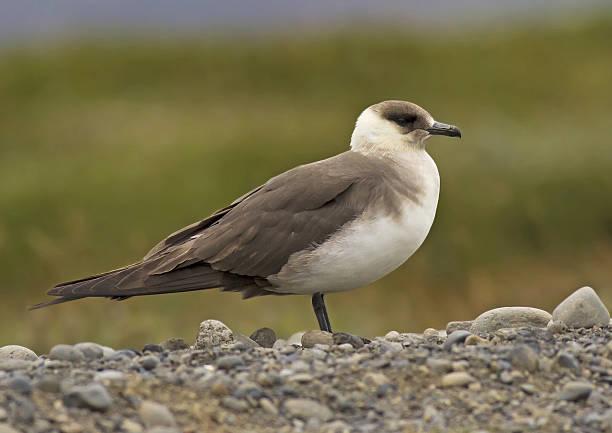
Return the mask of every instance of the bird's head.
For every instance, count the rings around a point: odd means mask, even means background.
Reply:
[[[435,121],[433,117],[425,110],[419,106],[410,102],[395,100],[390,100],[375,104],[365,109],[358,118],[351,140],[351,148],[358,151],[401,150],[412,148],[423,148],[425,140],[434,135],[443,135],[453,137],[461,137],[461,131],[455,126]]]

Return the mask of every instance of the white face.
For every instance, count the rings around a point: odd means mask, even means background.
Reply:
[[[363,111],[357,120],[351,143],[351,147],[355,150],[362,148],[390,148],[397,149],[413,147],[422,147],[424,142],[431,135],[424,129],[418,128],[414,129],[401,126],[394,122],[383,117],[381,113],[370,107]],[[425,127],[431,127],[434,123],[434,119],[428,114],[421,119]]]

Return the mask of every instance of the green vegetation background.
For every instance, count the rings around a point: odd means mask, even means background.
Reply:
[[[380,28],[357,34],[343,31],[255,38],[198,38],[166,41],[137,39],[75,42],[0,51],[0,344],[19,343],[44,352],[54,343],[93,340],[116,347],[137,347],[177,335],[191,341],[201,320],[216,317],[244,334],[268,325],[282,336],[316,326],[308,297],[266,297],[243,302],[238,295],[212,291],[134,299],[123,302],[87,300],[29,313],[25,307],[45,299],[44,291],[55,283],[134,262],[165,235],[204,216],[283,170],[346,150],[356,115],[369,104],[386,99],[407,99],[423,105],[439,119],[459,125],[465,134],[462,141],[433,138],[428,145],[441,171],[442,189],[437,219],[426,243],[404,267],[371,287],[328,297],[334,327],[370,336],[391,330],[412,331],[444,326],[447,321],[473,318],[485,309],[505,305],[529,305],[551,310],[562,298],[581,285],[590,284],[612,305],[612,19],[604,18],[541,27],[528,25],[509,33],[486,29],[437,36]]]

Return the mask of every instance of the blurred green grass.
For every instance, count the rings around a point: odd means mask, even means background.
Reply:
[[[356,115],[368,105],[386,99],[407,99],[422,105],[439,119],[459,125],[465,135],[461,142],[433,138],[428,146],[441,171],[442,189],[437,219],[425,246],[400,270],[370,288],[329,297],[329,307],[335,327],[373,336],[391,329],[412,330],[442,326],[449,320],[468,319],[495,305],[524,304],[550,309],[579,285],[592,284],[610,304],[612,268],[612,83],[612,17],[539,27],[528,24],[509,33],[488,29],[434,37],[385,28],[358,33],[344,31],[257,38],[83,41],[0,51],[0,293],[3,305],[0,317],[0,344],[20,343],[41,351],[58,342],[94,340],[114,346],[137,346],[175,336],[192,339],[201,319],[217,318],[243,333],[268,325],[283,335],[315,325],[307,297],[268,297],[242,302],[238,296],[214,291],[136,299],[118,303],[102,300],[88,300],[30,313],[24,308],[43,299],[45,290],[57,282],[113,268],[139,259],[154,243],[176,229],[206,215],[283,170],[346,150]]]

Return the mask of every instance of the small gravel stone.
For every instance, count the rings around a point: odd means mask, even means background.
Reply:
[[[173,427],[177,424],[172,413],[165,405],[149,400],[144,400],[141,404],[138,410],[138,413],[142,422],[147,428],[160,427]]]
[[[297,332],[293,334],[287,339],[287,344],[290,345],[296,345],[301,346],[302,342],[301,344],[302,336],[306,333],[304,332]]]
[[[591,287],[582,287],[574,292],[563,301],[554,309],[552,317],[553,321],[559,321],[571,328],[587,328],[595,326],[605,326],[609,324],[610,320],[610,313],[597,294]]]
[[[235,341],[233,336],[233,332],[226,325],[219,321],[215,320],[206,320],[201,323],[199,329],[195,345],[195,349],[207,349],[227,344],[231,344]]]
[[[234,355],[226,355],[217,359],[216,364],[218,368],[228,370],[238,366],[244,365],[244,360],[240,356]]]
[[[334,344],[334,339],[332,334],[325,331],[315,330],[304,332],[301,338],[301,345],[305,348],[313,348],[315,344],[321,344],[330,345]]]
[[[529,346],[525,344],[520,344],[513,348],[510,353],[510,361],[513,366],[517,369],[532,372],[536,371],[538,367],[538,354]]]
[[[79,362],[84,360],[85,358],[83,354],[73,346],[64,344],[59,344],[54,346],[53,346],[49,353],[49,359],[54,360],[66,361],[71,362]]]
[[[346,344],[350,344],[353,348],[358,349],[364,346],[364,343],[362,338],[354,335],[342,332],[338,332],[333,334],[333,344],[338,345]]]
[[[483,313],[474,320],[470,329],[470,332],[477,334],[491,333],[503,328],[534,327],[538,327],[545,328],[547,324],[551,319],[551,315],[547,312],[536,308],[526,307],[501,307]]]
[[[164,349],[161,345],[157,344],[146,344],[143,348],[143,353],[149,352],[154,353],[161,353],[165,350]]]
[[[78,344],[74,345],[74,349],[80,351],[83,356],[86,360],[91,361],[97,359],[103,358],[104,354],[103,347],[95,343],[89,342],[78,343]]]
[[[469,331],[461,330],[457,330],[448,335],[448,336],[442,347],[445,350],[451,350],[452,346],[459,344],[465,343],[466,338],[472,335]]]
[[[464,345],[468,346],[485,345],[489,344],[489,341],[477,335],[471,334],[465,340]]]
[[[276,416],[278,415],[278,409],[272,402],[272,401],[267,398],[261,398],[259,402],[261,408],[266,412],[271,415]]]
[[[30,395],[32,392],[32,382],[28,377],[19,375],[11,378],[6,382],[6,386],[11,389],[21,394],[26,395]]]
[[[452,371],[452,362],[446,359],[428,358],[426,364],[433,373],[437,375],[447,373]]]
[[[579,362],[573,354],[563,351],[562,351],[557,354],[554,361],[556,365],[560,367],[569,369],[575,372],[580,372],[580,366]]]
[[[172,351],[186,350],[189,349],[189,345],[181,338],[170,338],[160,344],[163,350]]]
[[[37,361],[38,357],[35,352],[26,347],[15,345],[8,345],[0,348],[0,361],[10,360],[17,359],[15,360],[33,361]]]
[[[237,341],[230,346],[230,347],[241,350],[251,349],[253,348],[262,347],[258,343],[251,339],[251,338],[239,333],[234,333],[234,339]]]
[[[449,387],[464,386],[469,384],[475,381],[474,377],[467,373],[462,371],[457,372],[449,373],[442,377],[441,382],[441,387]]]
[[[129,433],[142,433],[144,430],[142,426],[138,423],[137,422],[130,419],[124,419],[121,423],[120,427],[122,432]]]
[[[393,330],[387,333],[384,338],[387,340],[392,341],[397,341],[401,338],[401,334],[397,331]]]
[[[469,331],[472,325],[473,321],[452,321],[447,323],[446,330],[447,335],[449,335],[454,332],[458,330],[462,330]]]
[[[243,412],[248,410],[249,406],[247,402],[230,396],[222,398],[221,405],[226,408],[236,412]]]
[[[152,355],[148,355],[141,358],[139,362],[142,367],[147,370],[151,370],[155,369],[158,365],[159,364],[159,360],[156,356]]]
[[[308,399],[297,398],[293,399],[289,399],[285,401],[284,407],[289,416],[306,421],[313,418],[322,421],[327,421],[332,418],[333,415],[331,411],[328,407],[321,404],[316,401]]]
[[[4,423],[0,423],[0,433],[22,433],[12,427],[8,424]]]
[[[277,339],[276,336],[275,331],[270,328],[265,327],[255,330],[250,336],[250,338],[262,347],[268,348],[272,348],[274,344]]]
[[[72,387],[64,396],[63,401],[66,406],[71,407],[77,407],[86,408],[99,411],[106,411],[112,404],[112,400],[106,389],[103,385],[97,383]]]
[[[44,392],[53,393],[59,393],[61,388],[60,384],[61,382],[60,378],[54,375],[47,374],[38,379],[35,383],[35,387],[40,390]]]
[[[559,395],[560,399],[568,401],[573,401],[586,400],[591,394],[594,388],[590,383],[586,382],[577,381],[573,381],[565,384],[562,389]]]

